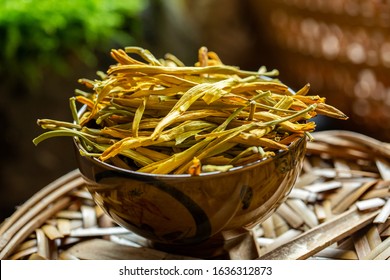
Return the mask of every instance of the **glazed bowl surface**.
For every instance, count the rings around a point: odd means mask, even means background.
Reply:
[[[78,150],[84,148],[75,137],[76,156],[79,168],[96,203],[118,224],[149,240],[163,244],[196,244],[207,240],[224,231],[247,229],[263,221],[272,214],[285,199],[291,190],[300,172],[305,155],[306,138],[302,137],[291,143],[288,150],[277,152],[275,156],[223,172],[202,173],[198,176],[192,176],[188,174],[178,175],[160,175],[144,173],[123,169],[106,163],[92,157],[82,156]]]

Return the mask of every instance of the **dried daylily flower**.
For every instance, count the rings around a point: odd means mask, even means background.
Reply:
[[[210,52],[204,47],[200,48],[195,66],[186,66],[176,57],[170,54],[163,59],[157,59],[147,50],[137,47],[127,47],[123,50],[112,50],[111,55],[118,63],[109,68],[106,73],[100,73],[97,80],[80,79],[80,83],[87,87],[87,91],[76,90],[76,94],[70,101],[74,124],[52,120],[38,120],[38,124],[49,131],[34,139],[35,145],[49,137],[68,136],[79,137],[85,149],[80,151],[83,155],[95,157],[114,165],[118,164],[140,172],[163,174],[177,174],[188,173],[197,175],[208,170],[227,170],[234,166],[273,156],[279,150],[286,150],[291,142],[315,130],[315,123],[309,120],[318,114],[341,119],[348,118],[340,110],[325,103],[325,98],[315,95],[307,95],[311,85],[307,84],[295,94],[284,84],[276,78],[278,70],[269,71],[263,66],[257,71],[246,71],[233,66],[224,65],[216,53]],[[76,108],[76,102],[85,105],[80,116]],[[200,167],[206,163],[208,167],[201,171]],[[134,55],[141,57],[137,60]]]

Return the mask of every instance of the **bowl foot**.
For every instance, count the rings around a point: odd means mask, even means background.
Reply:
[[[203,259],[253,259],[258,257],[257,248],[256,244],[251,233],[245,230],[241,230],[237,231],[227,231],[219,233],[208,239],[200,243],[192,244],[167,244],[155,242],[151,243],[152,248],[172,254]]]

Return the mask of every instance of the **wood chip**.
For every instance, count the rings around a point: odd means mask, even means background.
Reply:
[[[34,254],[30,255],[29,260],[47,260],[47,259],[43,257],[43,256],[38,253],[32,253]]]
[[[122,244],[122,245],[135,247],[139,248],[144,247],[138,243],[128,239],[124,238],[120,236],[114,235],[110,235],[108,240],[118,244]],[[146,248],[148,246],[147,242],[143,244]]]
[[[274,225],[272,216],[271,216],[265,220],[262,224],[262,227],[264,231],[264,237],[269,238],[276,238],[276,233],[274,229]]]
[[[314,256],[324,258],[342,260],[357,260],[358,258],[356,252],[353,250],[337,249],[339,248],[337,248],[328,247],[323,250],[314,255]]]
[[[56,217],[60,218],[71,219],[82,219],[83,217],[81,212],[77,211],[62,210],[56,214]]]
[[[70,226],[71,230],[81,228],[83,227],[83,221],[78,219],[74,219],[70,220]]]
[[[378,246],[379,246],[382,241],[381,238],[379,231],[377,227],[378,226],[371,226],[367,231],[366,235],[369,245],[371,249],[372,250]]]
[[[38,249],[37,248],[35,245],[34,247],[32,247],[19,251],[11,256],[10,257],[9,259],[14,260],[23,259],[23,258],[32,254],[36,253]]]
[[[341,189],[337,192],[329,196],[328,199],[329,199],[331,203],[332,209],[342,202],[343,201],[352,193],[357,189],[362,186],[362,183],[358,182],[349,182],[347,183],[343,183],[343,185]]]
[[[378,208],[384,205],[385,204],[385,200],[380,198],[370,198],[372,199],[361,200],[356,202],[355,204],[360,211],[364,211]]]
[[[311,172],[307,173],[305,173],[301,175],[300,176],[297,180],[295,185],[294,188],[298,188],[298,189],[311,184],[318,180],[321,176],[316,175]]]
[[[387,220],[390,215],[390,198],[383,207],[378,215],[374,220],[374,223],[383,223]]]
[[[308,185],[303,188],[311,192],[316,193],[323,192],[340,188],[341,186],[342,188],[342,183],[338,181],[330,181],[321,183],[316,183],[309,185]]]
[[[41,228],[47,237],[51,240],[57,239],[58,238],[62,238],[63,236],[56,227],[52,225],[46,225],[48,224],[44,225]]]
[[[37,243],[37,240],[35,239],[30,239],[32,240],[28,240],[22,243],[18,246],[15,249],[16,253],[18,251],[21,251],[32,247],[36,247]]]
[[[357,234],[356,234],[352,236],[353,241],[354,243],[354,247],[357,255],[359,259],[362,259],[371,252],[371,250],[366,234],[365,236],[365,232]]]
[[[285,203],[283,204],[281,204],[279,208],[275,211],[293,228],[299,228],[304,222],[304,220]]]
[[[346,160],[342,159],[335,159],[334,161],[334,165],[336,170],[337,176],[343,178],[351,178],[352,176],[350,167]]]
[[[77,197],[86,199],[93,200],[93,198],[90,192],[89,193],[86,189],[82,189],[80,190],[76,190],[71,193],[72,196],[76,196]]]
[[[307,225],[311,228],[317,226],[319,223],[316,216],[312,210],[308,208],[306,204],[301,200],[297,199],[288,199],[286,202],[297,214],[301,216],[306,225]]]
[[[50,259],[50,254],[49,241],[42,229],[37,229],[35,230],[37,241],[37,247],[38,249],[37,254],[44,259]]]
[[[150,244],[149,240],[139,235],[132,232],[127,232],[129,233],[118,235],[110,235],[110,240],[115,239],[116,241],[121,240],[118,242],[132,242],[134,247],[135,246],[144,247],[148,247]]]
[[[332,210],[332,204],[330,200],[329,199],[325,199],[327,200],[324,200],[322,204],[326,217],[325,221],[329,220],[334,216]]]
[[[320,177],[329,178],[335,178],[337,175],[337,171],[335,169],[331,168],[313,168],[312,172],[316,175]]]
[[[384,223],[376,224],[375,225],[378,229],[379,233],[382,235],[385,230],[390,227],[390,219],[387,219]]]
[[[289,227],[285,220],[277,213],[275,213],[270,217],[272,217],[274,226],[274,231],[275,229],[276,236],[280,236],[281,235],[290,229],[289,228]]]
[[[84,205],[82,205],[81,208],[82,217],[84,228],[88,228],[93,227],[97,225],[97,218],[95,210],[95,207],[88,206]]]
[[[378,159],[375,161],[378,168],[379,172],[381,175],[382,179],[386,180],[390,180],[390,163],[386,160],[382,158],[380,159]]]
[[[258,245],[261,247],[265,247],[271,245],[274,241],[275,240],[271,238],[259,237],[258,236],[257,241]]]
[[[284,245],[292,240],[296,237],[300,235],[302,232],[298,230],[292,229],[290,229],[290,230],[281,235],[274,239],[274,242],[265,247],[262,248],[261,247],[259,252],[260,256],[265,255],[269,252],[271,252],[276,249]]]
[[[121,234],[125,234],[129,232],[128,230],[121,227],[113,227],[111,228],[87,228],[85,229],[83,228],[72,230],[70,234],[71,237],[86,237],[86,236],[90,237],[99,236],[110,235]]]
[[[293,188],[290,193],[289,196],[289,198],[296,198],[302,200],[306,202],[314,203],[317,199],[318,195],[312,191],[300,188]]]
[[[362,199],[381,198],[389,198],[390,196],[390,188],[383,188],[379,189],[374,189],[370,190],[365,194],[362,197]]]
[[[57,222],[57,227],[60,233],[64,236],[66,236],[70,234],[71,230],[71,222],[67,219],[58,219]]]
[[[70,253],[66,251],[64,251],[59,255],[59,259],[62,260],[80,260],[80,259]]]
[[[314,212],[316,215],[318,221],[322,223],[323,222],[327,219],[326,211],[325,210],[323,206],[324,205],[319,204],[315,204],[314,207]]]
[[[348,209],[351,205],[361,197],[363,193],[364,193],[370,188],[376,184],[377,182],[378,181],[374,180],[373,181],[365,183],[360,187],[351,192],[347,197],[333,208],[333,212],[336,213],[341,213]]]

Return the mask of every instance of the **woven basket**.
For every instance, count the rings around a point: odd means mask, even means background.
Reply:
[[[314,93],[327,97],[328,103],[335,105],[350,117],[349,122],[334,122],[337,126],[360,132],[388,142],[390,141],[390,130],[388,124],[390,120],[390,80],[387,76],[390,72],[390,2],[373,0],[330,0],[326,1],[310,0],[266,0],[262,1],[250,1],[253,9],[257,15],[258,25],[265,31],[260,34],[264,37],[264,44],[268,46],[273,59],[270,63],[274,63],[283,75],[284,81],[294,88],[299,88],[309,82]]]
[[[302,173],[288,198],[272,216],[249,232],[230,242],[228,236],[224,249],[228,254],[223,258],[236,259],[390,259],[390,145],[358,133],[342,131],[313,132],[315,141],[309,143]],[[3,222],[0,228],[0,259],[190,259],[195,258],[190,254],[179,255],[152,248],[147,240],[114,224],[94,203],[85,186],[79,171],[75,170],[58,179],[37,193],[17,209],[13,215]]]

